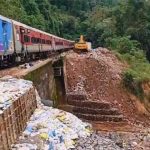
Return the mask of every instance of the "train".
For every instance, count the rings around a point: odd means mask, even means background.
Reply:
[[[1,15],[0,16],[0,67],[4,65],[4,64],[8,64],[11,63],[11,64],[19,62],[23,62],[36,59],[37,58],[46,57],[50,56],[50,54],[64,51],[65,50],[72,49],[74,46],[74,41],[68,40],[40,30],[29,26],[14,20],[5,17]]]

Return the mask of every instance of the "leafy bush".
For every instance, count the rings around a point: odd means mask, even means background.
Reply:
[[[124,73],[123,82],[125,87],[131,92],[142,99],[143,99],[144,93],[142,87],[142,82],[140,80],[136,80],[137,74],[137,72],[133,71],[135,70],[130,69]]]
[[[106,45],[112,49],[116,50],[120,53],[123,54],[127,54],[127,53],[132,55],[137,51],[139,50],[139,45],[140,45],[137,41],[133,40],[130,40],[130,36],[126,36],[122,37],[110,38],[106,39]]]
[[[131,92],[136,95],[141,99],[144,97],[144,93],[142,87],[142,83],[145,82],[150,81],[150,65],[148,61],[146,59],[145,55],[143,51],[139,49],[139,43],[136,41],[132,40],[131,41],[129,37],[116,37],[118,38],[107,39],[107,44],[111,50],[112,49],[113,49],[116,55],[121,61],[125,61],[129,64],[129,68],[124,72],[123,77],[123,83],[126,88]]]
[[[122,57],[126,60],[127,60],[130,65],[130,68],[126,70],[126,73],[125,71],[123,81],[125,86],[125,87],[131,91],[133,93],[142,99],[144,95],[142,87],[142,83],[150,81],[150,64],[146,61],[145,57],[139,54],[137,54],[133,56],[129,55],[122,55]]]

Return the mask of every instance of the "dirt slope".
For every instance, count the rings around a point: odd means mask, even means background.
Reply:
[[[94,101],[98,101],[111,102],[112,106],[118,108],[129,122],[132,123],[148,125],[150,123],[149,122],[148,118],[144,115],[139,113],[136,103],[136,100],[131,99],[131,96],[125,90],[122,86],[121,81],[122,83],[122,73],[125,68],[124,64],[121,63],[113,53],[106,49],[102,48],[98,48],[96,51],[85,54],[81,54],[71,53],[66,56],[66,65],[67,87],[67,92],[75,92],[84,93],[87,95],[88,99]]]

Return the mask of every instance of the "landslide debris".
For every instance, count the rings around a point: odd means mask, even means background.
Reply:
[[[66,66],[65,67],[67,87],[67,93],[77,93],[82,94],[80,93],[86,94],[87,98],[87,100],[91,101],[102,102],[106,102],[111,103],[112,107],[115,108],[119,109],[128,122],[128,123],[140,125],[139,124],[147,125],[150,123],[149,122],[148,118],[144,115],[139,114],[138,110],[136,106],[136,101],[131,99],[130,94],[123,88],[122,81],[122,74],[126,67],[123,63],[119,61],[117,57],[110,51],[104,48],[97,48],[96,50],[85,54],[81,54],[71,53],[66,56],[65,61]]]

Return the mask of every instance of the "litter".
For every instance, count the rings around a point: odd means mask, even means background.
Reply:
[[[72,114],[61,110],[50,107],[44,106],[41,102],[41,100],[36,91],[37,95],[37,99],[38,107],[35,111],[31,117],[29,122],[27,122],[27,125],[25,130],[15,145],[12,145],[12,150],[63,150],[67,150],[75,148],[75,141],[80,138],[85,138],[91,135],[91,125],[87,123],[82,122],[82,121]],[[17,79],[10,76],[6,76],[8,77],[1,78],[0,81],[0,113],[3,113],[4,110],[8,108],[11,104],[21,96],[26,93],[29,89],[33,87],[33,83],[32,82],[21,79]]]
[[[43,107],[36,109],[36,110],[30,119],[25,130],[20,138],[21,140],[15,146],[14,144],[12,150],[19,150],[23,148],[21,147],[25,147],[28,149],[31,145],[31,144],[36,147],[31,149],[54,150],[66,150],[75,148],[75,141],[80,138],[85,138],[91,135],[91,125],[87,123],[82,122],[82,121],[72,114],[61,110],[50,107],[45,106],[41,106]]]
[[[12,102],[16,100],[21,96],[27,92],[33,85],[34,84],[30,81],[25,80],[21,79],[17,79],[10,76],[7,76],[0,79],[0,90],[1,88],[0,93],[0,113],[3,113],[3,110],[7,109],[12,103]]]
[[[32,67],[33,66],[35,65],[32,63],[25,63],[25,64],[18,66],[22,69],[28,69]]]

